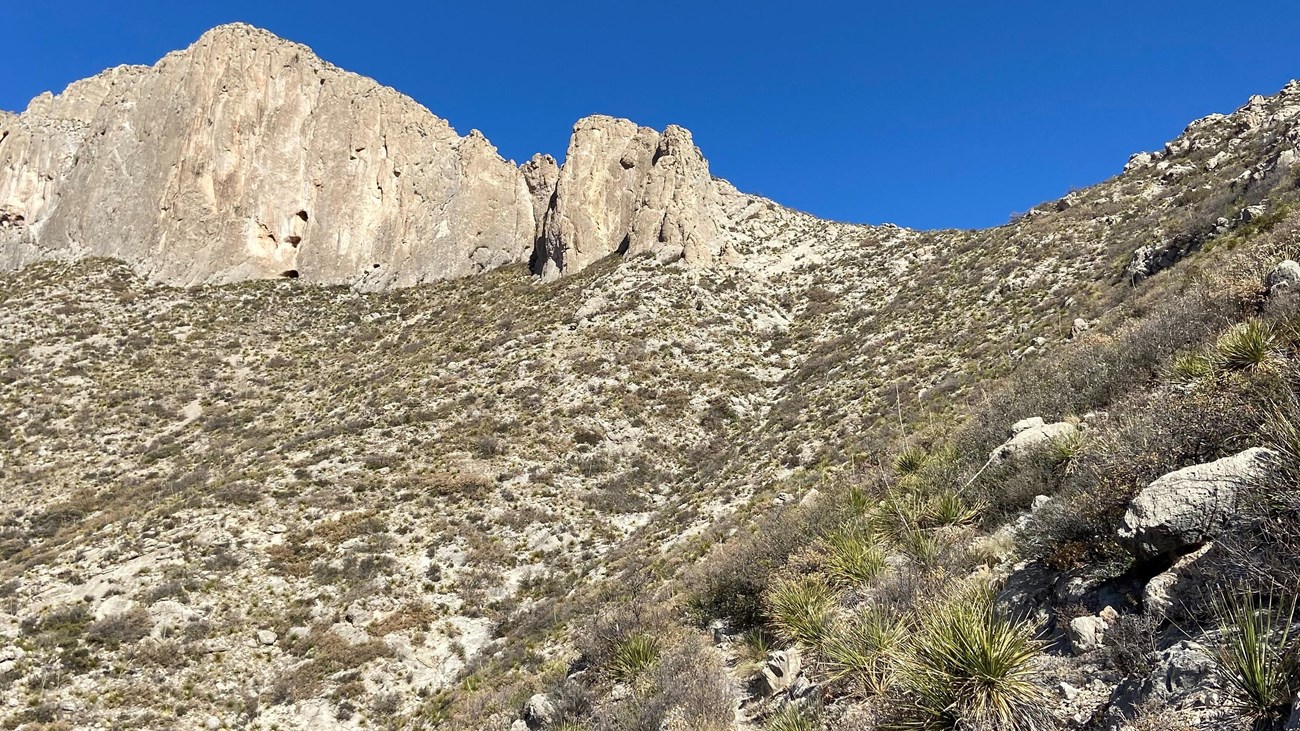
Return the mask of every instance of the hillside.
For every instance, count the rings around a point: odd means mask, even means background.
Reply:
[[[306,50],[243,27],[216,31],[151,68],[118,68],[0,122],[0,244],[0,432],[0,721],[9,728],[550,729],[1227,728],[1232,685],[1211,659],[1221,633],[1205,597],[1170,587],[1248,582],[1263,598],[1295,591],[1286,496],[1272,477],[1292,474],[1295,317],[1278,263],[1295,257],[1300,84],[1196,123],[1160,152],[1136,154],[1122,174],[987,231],[922,231],[821,221],[713,180],[685,130],[654,131],[607,117],[579,123],[564,166],[507,164],[477,134],[461,137],[406,98],[307,56]],[[336,188],[268,224],[275,246],[249,256],[247,219],[229,218],[228,200],[255,207],[299,185],[300,162],[330,157],[329,147],[255,165],[210,183],[237,185],[204,207],[166,181],[141,185],[140,215],[103,210],[133,177],[103,162],[129,143],[90,131],[141,129],[133,84],[170,84],[220,107],[208,91],[271,83],[229,64],[222,45],[253,37],[269,54],[297,54],[294,81],[274,77],[282,98],[346,83],[337,101],[411,114],[410,135],[442,125],[445,144],[391,148],[462,175],[470,149],[501,185],[481,194],[451,181],[441,208],[413,190],[346,219],[351,192]],[[998,615],[1032,647],[1021,694],[1038,711],[1008,725],[986,717],[923,718],[922,649],[953,602],[977,606],[982,583],[996,588]],[[1166,474],[1258,447],[1275,450],[1248,478],[1223,517],[1183,543],[1125,516],[1140,491]],[[166,177],[187,137],[158,112],[162,145],[144,144],[131,164]],[[303,132],[267,111],[249,147]],[[332,228],[371,238],[306,258]],[[28,173],[57,146],[69,165],[52,178]],[[221,164],[219,145],[190,148],[184,158]],[[1148,588],[1157,577],[1176,600],[1153,601]],[[994,459],[1016,423],[1028,435]],[[346,179],[369,186],[381,161]],[[157,214],[157,190],[181,207]],[[644,171],[644,177],[600,178],[607,170]]]

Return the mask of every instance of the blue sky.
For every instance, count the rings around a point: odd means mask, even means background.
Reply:
[[[672,122],[690,128],[717,174],[741,188],[829,218],[927,228],[996,226],[1014,212],[1116,174],[1132,151],[1157,148],[1197,116],[1236,109],[1253,93],[1272,94],[1300,71],[1300,3],[1265,0],[1239,5],[1198,0],[1067,3],[1045,2],[749,2],[662,0],[658,2],[329,2],[62,2],[13,4],[4,11],[5,38],[0,45],[0,109],[21,110],[32,96],[121,63],[152,63],[169,50],[185,47],[212,25],[241,19],[311,46],[327,60],[396,87],[450,121],[461,133],[480,128],[507,157],[522,161],[538,150],[562,156],[573,121],[591,113],[613,114],[659,128]]]

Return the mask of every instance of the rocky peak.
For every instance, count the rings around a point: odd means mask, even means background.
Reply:
[[[555,197],[543,225],[537,270],[546,278],[582,269],[594,261],[614,253],[653,254],[668,262],[684,258],[691,263],[705,263],[722,258],[726,247],[719,233],[725,214],[720,199],[722,186],[710,176],[708,164],[687,130],[673,125],[661,133],[626,120],[605,116],[584,117],[575,125],[565,162],[560,171]]]

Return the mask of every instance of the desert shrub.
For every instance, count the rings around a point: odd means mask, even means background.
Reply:
[[[1103,643],[1103,651],[1111,666],[1126,676],[1145,677],[1154,668],[1157,651],[1157,631],[1160,620],[1152,613],[1122,615],[1105,633]]]
[[[1250,319],[1231,328],[1218,338],[1212,350],[1212,362],[1217,369],[1228,371],[1253,369],[1266,367],[1277,359],[1277,337],[1270,322],[1262,319]]]
[[[1300,656],[1290,634],[1296,611],[1296,600],[1293,594],[1289,602],[1275,602],[1272,597],[1260,602],[1250,591],[1229,593],[1225,590],[1214,603],[1221,633],[1214,655],[1218,668],[1233,690],[1234,708],[1238,715],[1259,727],[1268,728],[1288,717],[1292,702],[1300,688]]]
[[[660,640],[651,634],[637,633],[623,640],[615,650],[610,665],[610,676],[619,681],[632,681],[650,669],[659,658],[661,650]]]
[[[705,623],[715,618],[727,620],[733,628],[741,631],[763,626],[766,616],[761,598],[767,591],[772,578],[794,552],[812,543],[820,532],[824,516],[812,511],[792,508],[763,519],[750,536],[722,544],[703,562],[686,575],[685,582],[689,595],[689,607],[696,620]]]
[[[768,718],[764,726],[765,731],[821,731],[821,715],[818,708],[812,705],[796,704],[790,704],[781,709],[775,714]]]
[[[1033,662],[1042,649],[1028,624],[1010,622],[995,609],[992,592],[981,588],[927,608],[920,616],[917,631],[908,644],[900,662],[898,713],[891,726],[898,729],[1004,729],[1012,731],[1034,731],[1048,727],[1044,709],[1046,692],[1034,682]]]
[[[630,697],[605,705],[591,725],[598,731],[657,731],[666,727],[678,727],[701,731],[723,731],[732,727],[734,719],[735,698],[731,680],[718,653],[702,644],[698,638],[691,636],[664,651],[658,662],[632,686]]]
[[[782,580],[770,589],[764,598],[767,613],[777,634],[787,641],[815,647],[830,633],[833,613],[837,603],[834,595],[823,579],[816,576],[802,576]]]
[[[848,678],[859,683],[868,693],[883,694],[890,688],[895,663],[909,631],[909,624],[905,614],[870,608],[835,625],[819,647],[819,652],[828,675],[833,680]]]
[[[90,644],[111,649],[115,649],[124,644],[131,644],[147,636],[152,628],[152,622],[147,612],[143,609],[136,609],[126,613],[96,621],[87,627],[86,636]]]

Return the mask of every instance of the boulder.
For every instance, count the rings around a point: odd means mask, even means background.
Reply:
[[[1012,428],[1014,436],[992,452],[989,460],[996,464],[1003,463],[1026,456],[1043,449],[1055,442],[1069,438],[1078,433],[1080,427],[1070,422],[1059,422],[1047,424],[1039,423],[1043,420],[1036,418],[1019,422]]]
[[[1040,427],[1045,424],[1045,420],[1041,417],[1030,417],[1016,422],[1010,428],[1011,434],[1015,435],[1028,429]]]
[[[759,677],[760,690],[764,695],[771,696],[788,689],[794,684],[802,669],[802,659],[800,651],[796,648],[785,650],[774,651],[769,654]]]
[[[555,719],[556,711],[554,703],[547,695],[539,693],[530,697],[525,704],[523,711],[523,718],[529,729],[540,729],[547,726]]]
[[[1079,655],[1087,653],[1097,649],[1102,646],[1105,633],[1109,626],[1105,620],[1098,616],[1081,616],[1070,621],[1067,632],[1072,650]]]
[[[1278,456],[1265,448],[1252,448],[1235,455],[1209,463],[1187,467],[1160,477],[1139,493],[1129,504],[1119,535],[1140,559],[1179,553],[1211,540],[1231,518],[1236,508],[1238,492],[1246,486],[1263,482],[1275,474]]]
[[[275,632],[267,629],[263,629],[256,632],[256,639],[259,645],[266,646],[274,646],[279,638]]]
[[[98,621],[127,614],[137,609],[139,605],[135,600],[132,600],[120,595],[116,595],[104,599],[96,608],[94,612],[94,618]]]
[[[1180,558],[1167,570],[1149,580],[1143,591],[1143,605],[1146,611],[1160,617],[1167,617],[1186,604],[1198,589],[1206,585],[1206,578],[1202,568],[1198,564],[1199,560],[1213,549],[1214,543],[1209,543],[1199,549]]]
[[[1265,285],[1270,295],[1281,290],[1295,288],[1300,282],[1300,264],[1293,260],[1285,260],[1272,269],[1266,276]]]

